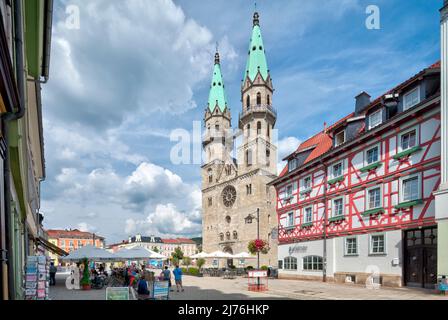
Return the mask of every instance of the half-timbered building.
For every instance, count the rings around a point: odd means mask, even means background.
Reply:
[[[354,112],[302,143],[295,152],[287,157],[288,164],[278,178],[272,183],[277,191],[277,209],[279,229],[279,274],[281,278],[326,279],[330,281],[364,283],[372,278],[388,286],[412,285],[432,288],[437,280],[437,225],[435,219],[434,193],[440,185],[441,132],[440,111],[440,61],[430,66],[373,101],[367,93],[363,92],[357,96]]]

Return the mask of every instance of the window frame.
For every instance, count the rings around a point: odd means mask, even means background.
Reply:
[[[295,226],[295,215],[294,211],[290,211],[286,213],[286,223],[285,227],[287,228],[291,228]],[[290,219],[290,217],[292,214],[292,219]],[[292,225],[291,223],[292,221]]]
[[[307,255],[309,256],[304,256],[302,259],[302,271],[311,272],[321,272],[323,271],[324,261],[323,257],[315,255]],[[305,266],[305,259],[308,259],[306,258],[311,258],[311,269],[306,269]],[[320,265],[322,265],[322,269],[316,268],[314,267]],[[318,260],[315,264],[314,259],[314,258],[318,258]],[[320,264],[319,262],[319,258],[321,262]],[[307,266],[310,263],[306,263]]]
[[[407,149],[403,149],[402,142],[402,137],[407,134],[415,130],[416,140],[414,148],[415,147],[420,145],[420,129],[418,125],[417,125],[403,131],[399,133],[398,137],[397,150],[397,154],[402,152],[408,150],[412,149],[414,147],[408,147]]]
[[[284,199],[289,199],[293,197],[293,195],[294,189],[293,184],[288,184],[290,185],[285,186],[285,194]],[[288,190],[290,187],[291,191],[289,194]]]
[[[344,160],[340,160],[342,161],[335,162],[335,163],[331,165],[331,177],[334,179],[339,178],[344,176]],[[337,176],[335,175],[334,171],[334,167],[339,164],[341,165],[341,174]]]
[[[366,210],[371,210],[378,209],[383,207],[383,186],[381,185],[376,185],[365,189],[365,206]],[[373,190],[375,189],[379,189],[380,191],[380,205],[377,207],[371,208],[370,205],[369,191]]]
[[[296,257],[290,256],[288,256],[283,259],[283,270],[291,271],[295,271],[298,270],[298,260]],[[293,265],[295,265],[295,268],[292,268]]]
[[[421,98],[420,85],[417,86],[411,90],[410,90],[403,95],[403,111],[406,111],[417,105],[421,102]],[[406,106],[406,99],[415,91],[417,92],[418,96],[417,102],[416,103],[409,106]]]
[[[403,177],[402,176],[399,180],[399,204],[413,201],[420,200],[423,198],[422,189],[422,173],[420,172],[418,173],[413,174]],[[409,200],[404,200],[404,183],[406,180],[415,179],[413,178],[417,177],[418,195],[419,196],[415,199]]]
[[[302,180],[302,186],[303,190],[301,191],[311,190],[312,188],[313,181],[312,180],[312,175],[307,175],[309,176],[305,176]],[[309,187],[306,186],[305,182],[308,178],[310,182],[310,183]]]
[[[313,221],[313,206],[308,206],[303,208],[303,223],[312,223]],[[310,209],[311,211],[311,218],[309,221],[307,218],[307,209]]]
[[[369,235],[369,256],[376,256],[387,255],[387,240],[386,233],[374,233]],[[382,236],[383,238],[383,252],[373,252],[373,237],[375,237],[376,236]]]
[[[349,236],[344,238],[344,244],[343,242],[344,248],[344,256],[349,256],[347,257],[355,256],[359,256],[359,244],[358,237],[356,236]],[[355,244],[356,252],[354,253],[348,253],[347,240],[351,240],[354,239],[356,243]]]
[[[365,149],[364,152],[364,166],[372,165],[373,164],[377,163],[381,161],[381,145],[382,144],[378,143],[374,145]],[[376,148],[378,151],[378,160],[374,162],[370,163],[368,161],[368,151],[369,151]]]
[[[341,197],[338,197],[331,199],[331,217],[333,218],[340,217],[344,217],[346,216],[345,211],[345,197],[343,196],[339,196]],[[335,207],[334,202],[338,200],[342,200],[342,214],[338,215],[335,215]]]
[[[369,130],[373,129],[383,124],[383,110],[381,107],[380,109],[376,111],[369,114],[368,118],[369,126],[368,125]],[[378,124],[374,125],[372,125],[372,121],[371,120],[372,116],[373,116],[379,113],[380,115],[380,122]]]
[[[335,133],[334,138],[334,143],[335,147],[337,147],[344,144],[346,141],[346,130],[344,130],[346,129],[342,130],[337,133]],[[338,139],[336,138],[342,133],[344,137],[343,140],[343,142],[342,143],[338,143]]]

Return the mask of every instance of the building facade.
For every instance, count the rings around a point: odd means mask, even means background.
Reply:
[[[168,259],[169,259],[178,247],[184,254],[184,256],[189,257],[197,253],[198,253],[198,247],[196,242],[192,240],[187,238],[167,239],[163,239],[159,237],[151,236],[147,236],[137,235],[133,237],[129,237],[128,241],[126,241],[108,246],[108,249],[112,251],[112,252],[116,252],[124,248],[132,248],[136,246],[140,246],[145,248],[149,250],[155,251],[163,255]]]
[[[1,299],[22,299],[24,295],[24,276],[26,256],[40,254],[46,251],[46,237],[42,227],[43,216],[39,213],[40,205],[40,184],[45,178],[45,169],[43,139],[41,93],[42,84],[48,80],[49,72],[53,0],[45,0],[27,1],[21,0],[8,1],[0,0],[0,113],[1,117],[0,132],[0,247]]]
[[[301,144],[296,152],[287,157],[288,165],[274,182],[277,192],[277,208],[279,227],[279,277],[366,283],[371,275],[385,286],[413,286],[433,288],[437,280],[437,256],[438,230],[435,218],[434,192],[440,187],[441,173],[440,62],[432,65],[372,102],[368,94],[364,92],[357,96],[354,112]]]
[[[85,232],[75,229],[73,230],[47,230],[48,240],[50,243],[68,253],[88,245],[94,246],[100,248],[105,248],[105,238],[89,232]],[[62,263],[59,259],[58,255],[54,253],[50,253],[50,258],[56,265],[60,265]]]
[[[441,11],[441,151],[441,182],[439,190],[435,193],[436,197],[436,218],[438,225],[438,235],[439,239],[438,246],[438,278],[441,279],[443,277],[448,278],[448,192],[448,0],[444,0],[444,5]]]
[[[232,116],[230,107],[227,103],[225,88],[221,70],[220,57],[218,51],[216,55],[208,105],[205,111],[204,123],[206,131],[203,140],[203,146],[206,156],[205,163],[202,167],[203,250],[208,253],[220,250],[232,254],[247,252],[249,242],[258,238],[267,241],[271,248],[268,255],[261,255],[261,265],[275,266],[277,262],[277,242],[276,238],[277,222],[275,215],[275,190],[267,184],[277,177],[277,148],[273,141],[273,132],[278,114],[273,107],[273,96],[274,90],[266,58],[264,45],[260,27],[259,13],[254,13],[253,25],[246,67],[244,72],[241,90],[242,107],[238,120],[239,134],[234,134],[231,129]],[[242,141],[236,152],[236,158],[233,157],[235,142],[238,136]],[[247,264],[255,264],[252,259]],[[227,264],[234,264],[230,259]]]

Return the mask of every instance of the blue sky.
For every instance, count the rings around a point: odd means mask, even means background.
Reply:
[[[229,102],[234,120],[241,107],[240,87],[252,25],[253,2],[236,0],[223,1],[177,0],[59,0],[55,2],[51,78],[43,91],[46,158],[48,176],[42,192],[46,228],[79,228],[105,235],[109,242],[120,241],[137,232],[164,236],[197,236],[201,228],[200,165],[173,165],[170,160],[170,151],[174,144],[170,139],[170,133],[177,128],[191,131],[194,121],[201,121],[208,97],[215,43],[219,41],[223,72]],[[392,0],[367,1],[359,0],[331,0],[273,1],[259,0],[258,7],[269,66],[276,90],[273,101],[279,113],[278,120],[280,158],[295,149],[300,142],[322,128],[324,122],[332,123],[354,110],[354,96],[365,90],[374,98],[438,60],[440,56],[439,11],[443,1],[413,0],[406,1]],[[366,7],[373,4],[380,8],[381,27],[378,31],[365,28]],[[80,12],[80,28],[69,29],[66,23],[68,5],[78,5]]]

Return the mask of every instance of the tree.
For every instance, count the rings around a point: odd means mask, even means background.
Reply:
[[[184,257],[182,260],[182,264],[188,268],[189,266],[190,264],[191,266],[191,258],[188,257]]]
[[[153,247],[152,250],[154,252],[159,253],[160,252],[158,248],[157,247]]]
[[[84,268],[83,271],[83,275],[81,280],[80,283],[83,287],[87,287],[90,286],[90,274],[88,262],[88,259],[83,259],[82,263],[83,263]]]
[[[197,260],[197,266],[199,269],[200,271],[201,269],[205,264],[206,263],[205,259],[200,258],[200,259]]]
[[[182,260],[184,256],[184,254],[180,248],[181,247],[177,247],[173,253],[172,251],[172,257],[176,259],[178,260],[176,261]]]

